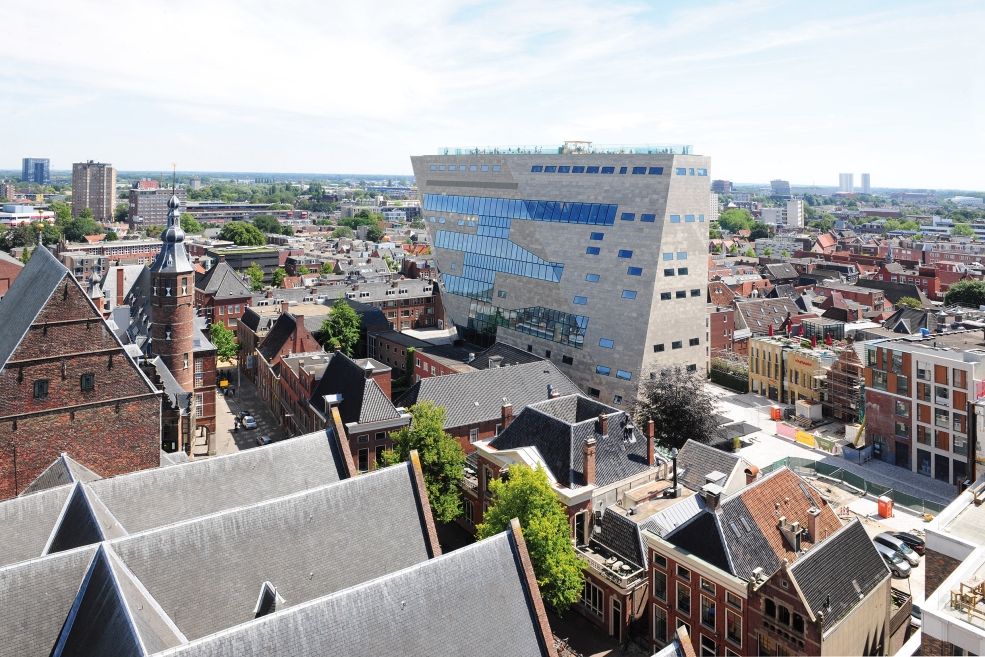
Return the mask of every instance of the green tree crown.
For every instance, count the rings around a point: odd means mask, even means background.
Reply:
[[[253,262],[247,270],[246,273],[251,282],[251,290],[257,292],[264,289],[263,279],[264,277],[264,273],[262,269],[257,263]]]
[[[240,346],[235,341],[235,333],[229,329],[221,322],[214,322],[210,328],[210,340],[216,348],[217,357],[221,360],[225,361],[229,361],[238,353]]]
[[[334,302],[330,315],[323,322],[320,335],[321,341],[328,351],[332,351],[335,345],[339,345],[344,353],[351,357],[360,337],[361,318],[349,305],[344,297],[340,297]]]

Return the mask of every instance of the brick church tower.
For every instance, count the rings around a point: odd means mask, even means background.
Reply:
[[[162,249],[150,268],[152,304],[151,347],[153,354],[160,356],[182,389],[190,393],[194,392],[194,301],[195,272],[183,243],[184,233],[180,226],[179,209],[180,200],[173,194],[168,203],[168,225],[162,236]]]

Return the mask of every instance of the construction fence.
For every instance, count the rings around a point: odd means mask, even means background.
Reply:
[[[856,490],[863,495],[877,498],[884,496],[894,500],[894,505],[904,507],[916,513],[937,515],[944,509],[945,505],[910,495],[870,481],[858,475],[831,464],[811,459],[796,457],[786,457],[760,470],[763,475],[785,466],[800,475],[821,477],[840,482]]]

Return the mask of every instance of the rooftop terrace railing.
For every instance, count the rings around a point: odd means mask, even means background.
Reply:
[[[646,144],[624,145],[597,145],[590,142],[565,142],[561,145],[518,145],[471,147],[440,147],[436,150],[438,155],[483,155],[516,154],[541,155],[596,154],[693,154],[693,146],[681,144]]]

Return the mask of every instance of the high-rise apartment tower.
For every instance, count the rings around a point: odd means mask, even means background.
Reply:
[[[854,188],[853,173],[841,173],[839,176],[839,191],[843,193],[854,193]]]
[[[631,403],[640,379],[659,367],[674,365],[693,370],[706,367],[708,356],[705,325],[710,158],[691,154],[691,147],[597,147],[585,142],[568,142],[561,148],[442,149],[441,155],[411,157],[421,197],[424,219],[432,238],[445,310],[463,338],[480,347],[498,340],[550,359],[589,394],[614,404]]]
[[[861,193],[866,194],[871,194],[870,179],[870,173],[861,173]]]
[[[77,217],[82,210],[87,207],[91,210],[96,221],[112,221],[116,202],[116,170],[111,164],[97,163],[90,160],[84,163],[74,163],[72,181],[72,211],[73,217]]]
[[[27,182],[41,184],[48,184],[50,181],[50,162],[49,158],[22,158],[22,182]]]

